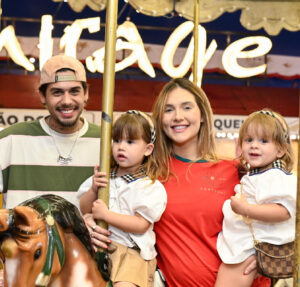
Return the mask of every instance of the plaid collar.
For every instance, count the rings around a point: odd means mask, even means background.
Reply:
[[[132,173],[130,173],[120,176],[122,179],[128,183],[130,183],[140,178],[147,177],[145,169],[142,165],[136,172]],[[118,177],[117,174],[117,168],[115,168],[110,174],[110,178],[113,179]]]
[[[288,172],[286,170],[286,166],[284,162],[283,161],[278,159],[278,160],[275,161],[264,167],[256,168],[252,169],[249,171],[249,175],[252,175],[260,173],[270,169],[280,169],[284,171],[284,172]]]

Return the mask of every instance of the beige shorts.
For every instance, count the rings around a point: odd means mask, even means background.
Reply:
[[[109,255],[112,263],[111,277],[110,278],[113,283],[118,282],[130,282],[138,286],[143,287],[153,287],[154,281],[154,274],[156,267],[156,259],[148,260],[144,260],[140,255],[139,250],[133,249],[112,241],[111,245],[117,246],[116,247],[115,251]]]

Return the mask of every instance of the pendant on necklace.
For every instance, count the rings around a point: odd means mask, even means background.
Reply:
[[[72,161],[72,157],[71,156],[65,157],[64,157],[60,155],[59,156],[57,161],[60,165],[64,166],[67,165]]]

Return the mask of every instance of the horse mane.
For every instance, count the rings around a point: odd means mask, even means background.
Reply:
[[[37,211],[40,216],[45,220],[47,215],[51,214],[59,225],[63,228],[65,232],[73,232],[87,249],[90,254],[94,257],[95,253],[92,244],[89,232],[81,215],[77,207],[65,199],[59,196],[51,194],[47,194],[38,196],[28,200],[19,205],[30,207]]]

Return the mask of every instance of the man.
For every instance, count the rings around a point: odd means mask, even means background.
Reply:
[[[86,81],[86,73],[83,65],[77,59],[64,55],[59,55],[51,58],[45,63],[41,71],[39,92],[40,100],[49,111],[49,115],[39,120],[15,124],[5,129],[0,132],[0,163],[3,180],[3,199],[4,207],[11,208],[28,199],[44,193],[58,194],[78,206],[76,193],[81,183],[93,174],[93,167],[99,163],[100,143],[100,127],[87,122],[81,115],[88,98],[88,89]]]

